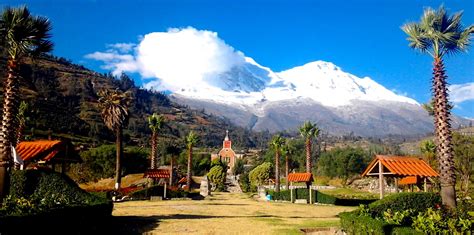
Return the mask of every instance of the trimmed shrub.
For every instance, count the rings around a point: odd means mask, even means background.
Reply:
[[[366,205],[374,202],[378,200],[376,199],[362,199],[344,198],[340,198],[317,191],[316,195],[318,203],[329,204],[339,205],[344,206],[357,206],[361,204],[362,204]]]
[[[224,184],[226,179],[226,172],[225,172],[223,167],[219,165],[216,165],[212,167],[207,175],[208,178],[211,183],[216,186],[216,189],[219,190],[220,188],[224,188]]]
[[[249,174],[249,178],[252,185],[258,186],[264,184],[269,178],[270,177],[271,165],[269,162],[265,162],[260,165],[254,168]]]
[[[399,193],[390,195],[369,205],[369,211],[373,217],[383,217],[384,213],[387,209],[391,209],[393,211],[404,211],[410,209],[412,209],[415,213],[427,211],[426,210],[431,207],[434,207],[441,204],[441,198],[438,194],[429,192],[417,192],[413,193]]]
[[[386,222],[382,220],[378,220],[373,218],[369,216],[359,215],[357,210],[352,212],[343,212],[339,214],[341,226],[346,233],[351,234],[424,234],[417,231],[410,227],[393,225]]]
[[[134,200],[146,200],[150,199],[151,196],[160,196],[164,195],[164,186],[158,185],[154,185],[154,186],[140,190],[135,191],[129,194],[130,197]],[[198,197],[200,193],[192,193],[180,189],[176,190],[173,190],[169,188],[167,190],[167,198],[191,198]]]
[[[10,181],[10,193],[6,198],[0,210],[0,233],[24,233],[44,231],[61,231],[61,229],[67,229],[67,231],[94,231],[100,221],[104,218],[110,217],[112,212],[113,206],[112,202],[106,199],[92,195],[79,188],[77,184],[65,175],[51,171],[39,170],[28,170],[26,171],[12,171]]]

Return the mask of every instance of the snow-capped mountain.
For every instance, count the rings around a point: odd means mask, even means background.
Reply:
[[[404,135],[424,134],[432,131],[432,120],[415,100],[395,93],[389,90],[368,77],[360,78],[344,71],[337,66],[329,62],[317,61],[277,73],[266,67],[260,65],[251,58],[246,57],[243,64],[236,66],[225,72],[206,76],[202,84],[184,84],[182,88],[175,90],[172,96],[178,101],[214,114],[225,116],[235,123],[256,130],[265,130],[276,131],[294,129],[307,120],[315,121],[324,129],[333,134],[345,134],[352,133],[364,136],[382,136],[391,134]],[[463,121],[454,117],[454,122]]]

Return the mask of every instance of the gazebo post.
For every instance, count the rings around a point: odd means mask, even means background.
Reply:
[[[167,183],[165,178],[164,183],[164,194],[163,199],[165,199],[167,195]]]
[[[383,166],[381,162],[379,160],[379,182],[380,194],[380,198],[381,200],[384,196],[384,187],[383,183],[384,179],[383,174]]]
[[[398,177],[394,177],[394,180],[396,192],[397,194],[399,192],[398,183]]]
[[[427,179],[428,178],[424,177],[424,192],[427,192]]]
[[[312,193],[311,186],[309,186],[309,204],[312,204]]]
[[[295,202],[293,200],[294,195],[293,197],[293,187],[292,183],[294,182],[290,182],[290,197],[291,203]]]

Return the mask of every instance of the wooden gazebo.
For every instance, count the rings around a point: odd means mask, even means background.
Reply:
[[[167,185],[169,181],[170,177],[170,173],[169,169],[147,169],[145,172],[143,177],[145,178],[149,178],[155,180],[157,180],[159,184],[161,179],[162,180],[164,185],[164,193],[163,198],[166,198],[167,189]]]
[[[292,187],[294,182],[302,182],[306,183],[306,185],[309,191],[309,202],[311,205],[312,201],[312,191],[310,187],[313,181],[313,175],[310,173],[291,173],[289,174],[288,175],[288,182],[290,182],[291,186],[290,185],[291,202],[293,202],[294,192]]]
[[[427,178],[434,177],[439,177],[438,173],[431,168],[427,163],[420,158],[414,157],[394,156],[376,155],[374,159],[371,161],[366,169],[362,174],[362,176],[372,176],[379,177],[380,198],[383,198],[384,194],[384,186],[383,188],[384,177],[391,177],[395,178],[396,184],[398,188],[398,179],[402,179],[407,183],[411,183],[411,181],[420,179],[423,180],[425,186],[424,189],[426,192],[426,184]]]

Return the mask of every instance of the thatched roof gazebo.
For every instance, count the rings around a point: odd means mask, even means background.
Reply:
[[[395,183],[400,178],[405,181],[401,181],[408,184],[415,180],[415,184],[419,179],[423,180],[425,185],[424,189],[426,192],[426,182],[427,178],[434,177],[439,177],[438,173],[431,168],[425,161],[420,158],[415,157],[395,156],[376,155],[374,159],[371,161],[366,169],[362,174],[362,176],[372,176],[379,177],[380,198],[383,198],[384,194],[384,189],[383,185],[384,177],[391,177],[395,178]]]

